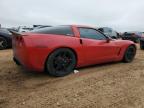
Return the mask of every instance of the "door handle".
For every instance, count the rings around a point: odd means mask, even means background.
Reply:
[[[81,38],[80,40],[80,44],[83,44],[83,42]]]

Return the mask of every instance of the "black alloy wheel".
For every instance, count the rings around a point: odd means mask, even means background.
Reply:
[[[123,61],[127,63],[132,62],[136,54],[136,50],[135,46],[132,45],[128,47],[124,55]]]
[[[67,75],[71,73],[75,67],[76,63],[76,57],[73,51],[67,48],[62,48],[58,49],[51,54],[48,58],[46,62],[46,68],[49,74],[53,76],[61,77]]]
[[[0,38],[0,50],[6,49],[7,47],[7,42],[5,38],[1,37]]]

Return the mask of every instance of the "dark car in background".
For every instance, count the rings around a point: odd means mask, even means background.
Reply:
[[[53,27],[49,25],[33,25],[33,30],[39,29],[47,27]]]
[[[125,32],[124,34],[123,32],[122,39],[125,40],[130,40],[136,43],[138,43],[140,39],[142,36],[142,32]]]
[[[97,29],[106,35],[114,39],[118,39],[120,37],[119,34],[120,33],[118,33],[114,30],[112,28],[106,27],[102,27]]]
[[[23,26],[19,26],[17,30],[17,32],[28,32],[34,29],[31,27]]]
[[[144,50],[144,32],[142,32],[142,35],[140,39],[140,49]]]
[[[12,46],[12,37],[11,33],[7,30],[9,29],[4,28],[0,28],[0,50],[6,49],[7,48],[11,48]]]

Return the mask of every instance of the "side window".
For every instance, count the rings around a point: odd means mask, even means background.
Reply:
[[[57,27],[53,29],[47,31],[47,33],[55,34],[62,35],[69,35],[69,36],[73,35],[73,33],[71,27],[63,26],[59,27]]]
[[[104,40],[107,38],[105,36],[96,30],[95,29],[87,28],[79,28],[79,30],[81,38],[86,38],[100,40]]]
[[[57,26],[55,27],[49,27],[41,28],[36,30],[30,31],[32,32],[46,34],[53,34],[62,35],[73,36],[74,35],[71,27],[69,26]]]

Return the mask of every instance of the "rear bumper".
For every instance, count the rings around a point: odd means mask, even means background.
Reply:
[[[13,59],[16,64],[20,65],[26,69],[32,71],[41,72],[45,71],[45,63],[48,56],[50,52],[50,51],[47,47],[46,49],[44,48],[34,48],[36,47],[29,48],[25,48],[27,47],[19,49],[19,51],[14,50],[14,59]]]
[[[38,72],[43,72],[44,71],[43,68],[40,68],[34,65],[33,64],[33,63],[28,60],[27,61],[29,62],[25,63],[21,62],[20,60],[15,57],[13,57],[13,61],[19,66],[21,66],[25,69],[29,71],[31,71],[35,72],[33,71]]]

